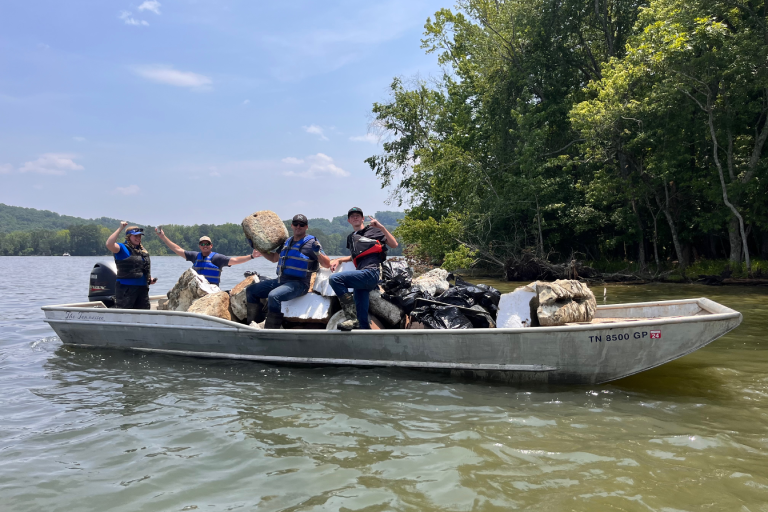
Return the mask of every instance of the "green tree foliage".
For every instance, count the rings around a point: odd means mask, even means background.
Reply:
[[[112,255],[105,247],[106,238],[120,225],[118,220],[107,226],[90,223],[80,223],[69,225],[67,229],[38,229],[5,233],[0,233],[0,255],[60,255],[66,252],[73,256]],[[206,224],[189,226],[171,225],[163,226],[165,232],[169,238],[186,250],[198,251],[198,241],[201,236],[211,237],[215,251],[232,256],[249,254],[252,250],[247,242],[240,224],[229,223],[221,225],[210,225]],[[310,219],[310,233],[316,235],[328,255],[346,255],[346,237],[352,231],[344,216],[339,216],[330,221],[326,219]],[[153,226],[144,226],[146,234],[143,241],[144,246],[152,255],[169,255],[173,254],[156,235]],[[385,212],[376,212],[374,216],[392,231],[396,229],[399,219],[405,216],[403,212]],[[390,255],[402,255],[402,248],[390,250]],[[15,209],[16,214],[21,210],[41,211],[29,209]],[[285,221],[286,225],[290,231],[290,221]],[[49,212],[41,212],[46,219]],[[34,213],[27,217],[35,218]]]
[[[657,264],[670,257],[684,266],[695,253],[717,257],[725,253],[739,261],[749,245],[767,252],[765,176],[768,102],[765,1],[723,0],[519,0],[513,1],[461,0],[455,10],[442,9],[426,22],[423,49],[436,54],[444,75],[430,82],[394,79],[389,100],[373,105],[374,125],[384,137],[383,153],[368,158],[367,163],[397,200],[410,206],[398,234],[438,263],[457,249],[476,251],[477,261],[499,266],[511,255],[524,250],[565,258],[578,251],[589,259],[628,258],[645,265],[651,252]],[[449,227],[453,235],[431,234]]]

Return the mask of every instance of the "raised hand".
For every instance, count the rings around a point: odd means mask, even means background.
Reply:
[[[126,221],[121,221],[120,226],[121,231],[123,229],[127,226],[128,222]]]
[[[252,256],[254,259],[259,257],[263,255],[258,250],[254,249],[252,253]]]
[[[159,237],[164,237],[165,235],[162,226],[159,226],[155,228],[155,230]]]

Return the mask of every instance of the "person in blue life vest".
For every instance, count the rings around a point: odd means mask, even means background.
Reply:
[[[348,212],[348,222],[352,225],[354,232],[347,237],[347,247],[352,255],[333,260],[330,267],[333,272],[342,262],[353,261],[356,270],[337,273],[330,276],[329,283],[339,299],[347,320],[339,324],[339,329],[347,331],[354,329],[370,329],[368,314],[370,291],[377,288],[380,278],[380,264],[386,260],[387,248],[397,248],[398,243],[394,236],[380,223],[371,216],[369,226],[364,225],[365,218],[361,209],[353,206]],[[352,293],[348,292],[349,287],[353,289]]]
[[[154,284],[158,278],[151,278],[151,263],[149,254],[142,245],[143,229],[133,226],[127,227],[124,243],[115,242],[119,235],[128,223],[123,221],[118,229],[112,233],[106,242],[106,248],[113,253],[117,269],[115,307],[119,309],[150,309],[149,292],[149,285]]]
[[[207,236],[202,236],[199,240],[199,247],[200,251],[187,251],[183,249],[178,245],[167,238],[161,226],[157,226],[156,231],[159,237],[166,245],[169,249],[179,256],[194,264],[192,268],[200,275],[204,277],[208,282],[215,285],[219,285],[222,270],[226,267],[244,263],[253,259],[259,255],[258,251],[254,250],[252,254],[235,257],[230,257],[213,251],[213,247],[211,238]]]
[[[292,220],[293,236],[287,239],[279,252],[263,254],[255,250],[254,254],[260,255],[274,263],[278,263],[277,270],[278,278],[255,283],[246,288],[247,314],[246,323],[266,321],[263,328],[270,329],[281,328],[283,317],[280,303],[302,296],[308,292],[312,274],[318,270],[318,265],[328,269],[331,265],[330,258],[326,255],[317,239],[311,235],[307,235],[308,223],[306,216],[297,213]],[[264,298],[268,299],[266,314],[259,300]]]

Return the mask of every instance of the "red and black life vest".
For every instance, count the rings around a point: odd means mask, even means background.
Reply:
[[[352,234],[352,258],[356,268],[359,268],[359,260],[364,257],[375,254],[380,254],[380,262],[383,262],[386,258],[384,246],[380,241],[369,238],[356,232]]]

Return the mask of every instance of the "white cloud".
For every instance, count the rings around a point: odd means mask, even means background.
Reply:
[[[303,128],[307,133],[319,135],[320,139],[323,140],[328,140],[328,138],[324,135],[323,130],[320,126],[315,125],[311,125],[309,126],[303,126]]]
[[[14,167],[10,164],[0,164],[0,174],[7,174],[12,172]]]
[[[79,142],[85,142],[86,140],[86,138],[81,136],[74,136],[73,139],[74,141]]]
[[[203,90],[209,89],[212,81],[209,77],[199,74],[191,72],[186,72],[173,69],[172,66],[156,65],[150,66],[139,66],[134,68],[135,73],[149,80],[159,83],[181,87],[185,87]]]
[[[140,26],[149,26],[148,22],[144,20],[138,20],[132,17],[131,12],[127,11],[120,11],[119,19],[123,20],[125,24],[129,25]]]
[[[42,43],[38,43],[37,47],[43,49],[43,50],[47,50],[51,48],[50,47],[48,44]]]
[[[289,176],[293,176],[309,178],[314,178],[325,175],[344,177],[349,176],[348,172],[334,164],[332,158],[322,153],[306,157],[305,161],[311,165],[303,172],[288,171],[283,174]]]
[[[363,142],[367,142],[373,144],[378,144],[380,137],[370,133],[362,136],[354,136],[350,137],[350,141]]]
[[[221,175],[218,170],[217,167],[211,166],[213,167],[209,167],[209,171],[210,171],[209,175],[213,177],[220,177]]]
[[[247,99],[243,101],[241,105],[243,105],[244,106],[249,104],[250,102],[251,101]]]
[[[147,10],[159,15],[161,14],[160,9],[161,5],[159,1],[155,0],[145,0],[138,8],[139,11]]]
[[[289,164],[300,164],[304,163],[304,160],[298,158],[292,157],[287,157],[280,160],[284,163]]]
[[[133,195],[137,194],[140,190],[140,189],[141,188],[136,185],[130,185],[126,187],[116,187],[115,192],[119,194],[126,195]]]
[[[37,160],[27,162],[18,170],[21,172],[33,172],[50,175],[64,175],[69,170],[81,170],[85,168],[72,160],[77,155],[60,153],[47,153],[40,156]]]

